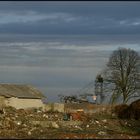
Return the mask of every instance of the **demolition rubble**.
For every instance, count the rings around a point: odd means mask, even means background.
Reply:
[[[78,138],[140,138],[139,134],[132,132],[132,134],[123,134],[121,129],[120,128],[118,119],[116,119],[116,115],[110,111],[111,112],[106,114],[107,110],[100,111],[100,114],[99,112],[93,113],[86,113],[81,109],[77,109],[77,111],[66,112],[52,111],[45,111],[41,109],[31,108],[33,109],[16,109],[12,107],[4,107],[4,108],[0,110],[0,138],[22,138],[26,139],[33,138],[43,139],[41,138],[50,139],[54,139],[61,138],[59,139],[67,138],[65,139]],[[125,126],[132,127],[132,123],[129,121],[125,120],[120,123],[124,125]]]
[[[48,111],[48,112],[43,111],[40,109],[16,109],[12,107],[4,107],[0,112],[0,137],[3,138],[29,138],[29,136],[38,137],[44,132],[48,130],[46,129],[54,129],[65,128],[65,127],[69,129],[75,128],[76,129],[83,129],[80,127],[82,124],[82,120],[86,119],[84,118],[85,116],[80,114],[72,113],[71,116],[67,116],[69,115],[65,113],[55,112]]]

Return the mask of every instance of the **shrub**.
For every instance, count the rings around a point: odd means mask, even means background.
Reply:
[[[138,120],[139,118],[140,120],[140,99],[137,100],[131,103],[129,107],[130,113],[130,118]]]
[[[119,118],[123,119],[127,119],[131,117],[130,116],[129,106],[125,104],[119,104],[121,105],[116,105],[114,111],[115,109],[115,112],[118,117]]]

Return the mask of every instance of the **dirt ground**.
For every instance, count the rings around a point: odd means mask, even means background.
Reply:
[[[13,139],[11,138],[18,139],[140,139],[140,120],[128,119],[118,119],[116,115],[112,113],[103,112],[93,113],[94,114],[81,113],[80,116],[75,117],[75,120],[71,119],[72,120],[63,120],[64,115],[63,113],[55,112],[43,112],[39,110],[18,110],[11,108],[6,108],[0,115],[0,138],[3,139],[7,138],[8,139]]]

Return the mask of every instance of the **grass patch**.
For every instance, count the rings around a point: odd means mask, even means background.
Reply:
[[[123,133],[132,134],[139,134],[140,136],[140,127],[134,126],[136,127],[132,126],[134,127],[130,126],[132,127],[125,126],[121,126],[121,130]]]
[[[120,126],[122,127],[120,128],[122,133],[129,134],[133,135],[140,134],[140,129],[138,128],[133,129],[129,127],[124,126]]]
[[[139,121],[127,119],[128,120],[119,120],[120,126],[121,131],[124,133],[134,135],[139,134],[140,136],[140,122]],[[128,122],[127,123],[127,124],[124,123]]]
[[[97,113],[99,114],[95,114],[94,113],[93,118],[98,120],[107,119],[117,119],[117,117],[115,116],[110,115],[112,114],[102,113]]]

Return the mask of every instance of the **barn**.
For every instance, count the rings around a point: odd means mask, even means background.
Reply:
[[[0,84],[0,104],[2,107],[5,106],[11,106],[17,108],[15,109],[19,109],[23,108],[21,109],[33,108],[37,108],[44,107],[44,105],[42,101],[43,98],[46,98],[39,90],[30,85],[11,84]]]

